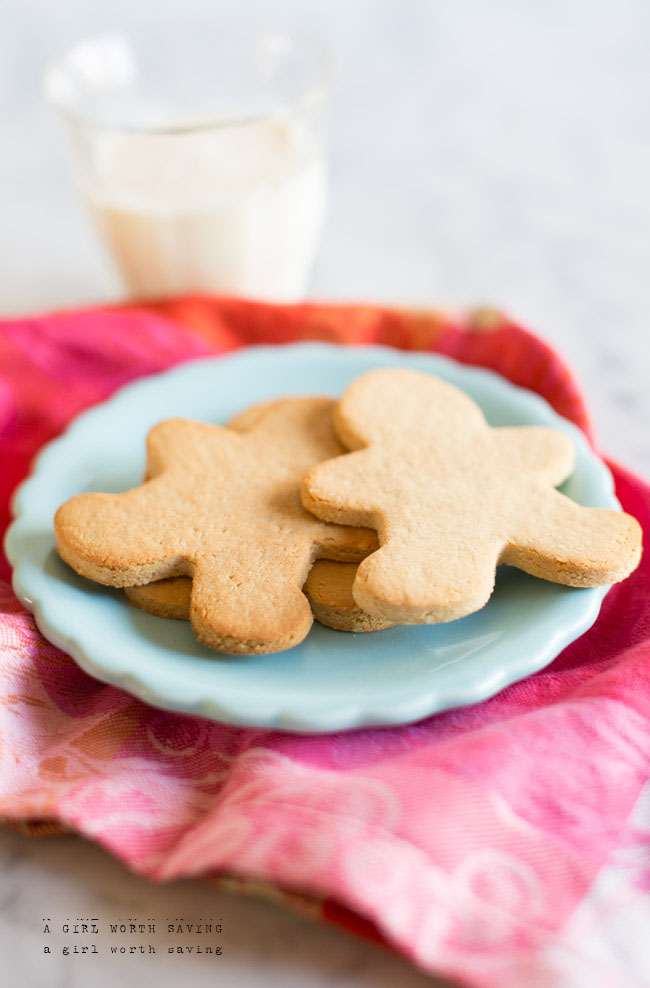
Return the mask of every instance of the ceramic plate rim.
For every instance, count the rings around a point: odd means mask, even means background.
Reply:
[[[404,351],[388,346],[356,346],[317,342],[247,346],[232,353],[194,359],[125,384],[105,400],[78,414],[58,437],[49,442],[34,458],[29,475],[14,492],[11,505],[14,519],[5,536],[5,550],[13,569],[13,587],[18,598],[34,615],[37,626],[47,639],[68,653],[84,671],[98,680],[121,688],[155,707],[204,717],[242,727],[263,727],[303,733],[318,733],[413,722],[440,711],[479,702],[547,665],[561,650],[587,630],[596,619],[608,587],[592,588],[583,598],[584,606],[531,654],[522,653],[519,660],[476,681],[470,690],[466,684],[455,691],[431,688],[428,692],[378,705],[366,705],[354,697],[347,706],[301,714],[272,701],[265,708],[255,703],[252,708],[206,696],[171,695],[139,677],[136,672],[116,671],[114,662],[105,659],[106,646],[89,632],[68,625],[64,611],[57,613],[39,593],[39,581],[45,573],[31,562],[23,540],[29,531],[30,503],[51,466],[92,420],[143,396],[169,382],[182,383],[184,376],[190,379],[199,367],[246,361],[252,357],[295,355],[307,358],[330,355],[359,356],[368,358],[368,365],[430,364],[432,371],[443,366],[456,378],[486,382],[489,386],[509,392],[526,408],[569,434],[587,458],[592,475],[591,482],[599,488],[599,505],[619,508],[610,471],[590,447],[579,427],[559,415],[544,398],[487,368],[463,364],[447,356],[427,351]]]

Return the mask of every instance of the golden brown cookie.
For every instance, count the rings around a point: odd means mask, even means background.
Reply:
[[[321,560],[312,567],[303,590],[310,602],[314,617],[322,624],[337,630],[352,632],[365,632],[381,630],[392,626],[392,622],[370,615],[362,610],[354,599],[351,591],[359,564]]]
[[[311,608],[301,589],[314,559],[319,557],[358,561],[376,545],[375,533],[320,522],[303,508],[300,498],[300,479],[309,467],[342,451],[332,426],[333,400],[326,398],[295,398],[271,402],[245,412],[227,428],[180,420],[165,421],[150,431],[147,441],[147,482],[123,494],[81,494],[61,506],[54,517],[57,548],[62,558],[83,576],[116,587],[137,586],[170,576],[193,576],[190,619],[197,638],[210,647],[234,653],[271,652],[294,646],[304,638],[312,623]]]
[[[132,603],[142,610],[153,615],[173,619],[190,621],[190,606],[192,587],[192,581],[190,577],[178,576],[155,581],[144,585],[125,588],[125,594]]]
[[[389,623],[366,614],[358,607],[352,595],[352,587],[357,567],[355,563],[317,560],[312,567],[302,590],[310,603],[313,615],[320,623],[337,630],[359,632],[379,630],[391,626]],[[187,577],[174,577],[141,586],[126,588],[125,592],[131,602],[143,610],[158,616],[188,620],[190,615],[191,579]]]
[[[479,407],[465,393],[433,376],[410,370],[381,369],[366,373],[351,384],[336,407],[335,422],[340,439],[352,452],[311,468],[303,481],[303,504],[318,517],[335,522],[376,528],[381,548],[359,565],[353,588],[354,599],[365,612],[386,620],[408,623],[431,623],[453,620],[483,607],[493,591],[496,566],[504,562],[547,580],[582,588],[622,581],[640,562],[641,528],[634,518],[620,511],[582,507],[554,489],[573,470],[573,442],[563,433],[544,427],[489,428]]]

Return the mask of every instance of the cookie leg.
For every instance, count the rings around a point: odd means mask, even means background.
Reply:
[[[484,541],[459,535],[456,539],[445,533],[433,546],[411,545],[399,537],[390,540],[379,550],[359,565],[353,588],[354,599],[361,608],[372,616],[395,623],[424,624],[450,621],[478,610],[487,602],[493,590],[500,546],[494,541]]]
[[[300,589],[303,579],[293,582],[286,579],[280,571],[247,567],[239,570],[213,560],[202,562],[194,571],[190,608],[190,620],[197,639],[217,651],[245,654],[257,654],[274,652],[293,647],[305,638],[312,626],[312,612],[308,601]]]
[[[125,588],[126,595],[131,602],[148,613],[158,616],[180,620],[189,621],[192,583],[191,578],[184,576],[171,578],[155,581],[149,584]]]
[[[627,577],[637,566],[641,552],[641,527],[632,516],[614,510],[582,507],[558,491],[551,491],[530,508],[519,522],[510,544],[504,552],[502,560],[531,574],[554,582],[577,587],[586,587],[611,584]]]
[[[390,622],[372,616],[361,610],[353,597],[352,590],[358,566],[354,563],[320,560],[315,562],[307,578],[303,590],[309,600],[314,618],[320,623],[337,630],[353,632],[363,632],[381,630],[391,626]]]

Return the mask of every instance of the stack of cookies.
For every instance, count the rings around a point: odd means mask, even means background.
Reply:
[[[622,581],[640,562],[642,530],[634,518],[620,511],[581,507],[555,489],[573,470],[574,446],[565,434],[543,427],[489,428],[479,407],[463,392],[436,377],[411,370],[380,369],[355,379],[338,402],[324,397],[285,398],[250,407],[224,427],[173,419],[152,428],[147,440],[147,472],[143,484],[122,494],[84,493],[62,504],[55,516],[58,554],[81,575],[104,585],[124,588],[131,601],[152,614],[189,620],[198,639],[213,649],[233,653],[266,653],[294,647],[307,635],[314,619],[343,631],[376,631],[398,623],[425,624],[455,620],[484,606],[493,591],[497,564],[508,563],[538,577],[579,588]]]

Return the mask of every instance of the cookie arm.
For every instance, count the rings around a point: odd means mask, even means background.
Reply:
[[[520,519],[509,545],[503,553],[503,561],[534,575],[554,582],[577,587],[586,587],[611,584],[626,578],[637,567],[641,554],[642,531],[638,522],[631,515],[615,510],[583,507],[556,491],[549,491],[529,505],[524,518]]]
[[[522,475],[533,472],[541,480],[553,486],[560,484],[571,474],[574,464],[575,452],[573,443],[569,437],[560,431],[551,428],[534,426],[508,427],[495,429],[493,433],[496,441],[507,460],[508,466]]]
[[[63,504],[55,514],[54,525],[58,554],[79,574],[102,584],[119,587],[140,585],[157,579],[189,572],[182,556],[182,547],[175,544],[166,512],[159,510],[158,481],[154,480],[123,494],[86,493],[76,496]]]
[[[304,507],[321,520],[337,522],[338,524],[374,528],[378,512],[366,505],[372,502],[372,488],[368,481],[371,468],[370,451],[362,450],[328,460],[309,469],[304,476],[301,486],[301,496]],[[365,496],[368,490],[370,497]]]
[[[377,533],[369,528],[352,527],[336,524],[322,523],[314,534],[315,558],[347,563],[352,563],[360,561],[378,549]]]

